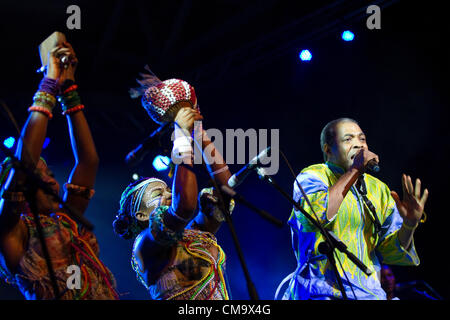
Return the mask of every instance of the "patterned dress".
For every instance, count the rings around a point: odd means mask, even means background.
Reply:
[[[156,275],[151,275],[140,269],[139,264],[135,257],[136,245],[144,234],[142,233],[136,238],[131,262],[138,279],[149,291],[151,298],[155,300],[229,300],[225,277],[225,254],[218,244],[214,235],[208,232],[187,228],[178,233],[173,232],[164,225],[162,216],[169,211],[167,206],[160,206],[152,215],[150,219],[150,226],[153,240],[174,251],[173,257],[152,284],[148,279]]]
[[[364,273],[343,253],[337,250],[335,254],[342,263],[343,271],[337,260],[337,265],[348,299],[386,299],[386,295],[380,284],[379,275],[381,263],[400,265],[419,265],[419,260],[413,242],[407,250],[401,246],[397,235],[403,221],[397,209],[389,189],[383,182],[368,174],[364,174],[367,191],[367,197],[373,204],[376,209],[376,214],[381,225],[380,233],[375,232],[374,218],[356,188],[352,186],[343,201],[337,213],[330,221],[326,216],[328,201],[328,188],[336,183],[340,176],[344,173],[343,169],[331,163],[317,164],[304,169],[298,176],[297,180],[305,192],[319,220],[325,228],[330,230],[348,246],[348,250],[366,265],[373,273],[369,276]],[[288,222],[291,228],[293,249],[297,260],[297,268],[286,280],[290,280],[288,288],[282,299],[331,299],[342,298],[334,273],[331,268],[325,255],[321,254],[318,250],[319,243],[323,241],[323,237],[314,225],[299,211],[293,210]],[[313,213],[301,193],[296,183],[294,183],[294,198],[307,213]]]
[[[46,215],[40,215],[40,221],[57,282],[61,300],[83,299],[98,300],[114,300],[119,298],[114,288],[116,285],[114,277],[107,267],[98,259],[99,249],[95,235],[81,227],[79,229],[75,222],[62,212],[50,216]],[[17,286],[27,300],[41,300],[54,299],[54,293],[46,262],[43,256],[41,245],[37,232],[34,216],[29,213],[20,215],[27,228],[29,235],[28,247],[19,264],[17,274],[11,274],[0,262],[0,274],[8,283]],[[76,277],[76,271],[79,271],[78,283]]]

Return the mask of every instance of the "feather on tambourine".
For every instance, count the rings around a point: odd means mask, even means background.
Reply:
[[[135,98],[141,96],[142,105],[149,115],[156,123],[161,124],[174,119],[178,111],[185,105],[181,102],[187,102],[192,107],[196,106],[197,99],[196,97],[194,88],[186,81],[178,79],[170,79],[163,81],[159,80],[146,65],[145,69],[151,73],[149,74],[140,73],[141,79],[137,81],[142,87],[130,89],[130,97]]]

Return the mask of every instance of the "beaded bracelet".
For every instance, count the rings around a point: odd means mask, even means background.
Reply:
[[[63,91],[63,95],[58,97],[58,101],[62,104],[61,105],[63,111],[62,114],[65,115],[69,114],[74,113],[83,109],[85,105],[81,104],[81,100],[76,89],[79,87],[75,84],[73,84]]]
[[[54,96],[47,92],[43,91],[37,91],[34,96],[33,99],[34,101],[38,100],[39,101],[48,102],[48,103],[53,105],[56,103],[56,99]]]
[[[65,115],[76,112],[85,108],[84,105],[79,105],[77,106],[76,106],[67,110],[63,111],[62,114]]]
[[[66,94],[72,91],[74,91],[79,87],[77,86],[79,85],[73,84],[63,91],[63,94]]]
[[[48,117],[50,119],[54,118],[53,117],[53,115],[51,111],[50,111],[45,107],[33,105],[34,106],[29,107],[28,110],[29,112],[36,111],[42,113]]]
[[[91,188],[81,186],[73,184],[67,183],[64,184],[64,189],[70,194],[74,194],[82,197],[89,200],[94,196],[95,192],[95,190]]]
[[[44,114],[50,119],[52,119],[53,115],[52,114],[52,110],[56,102],[56,98],[51,94],[47,92],[43,91],[37,91],[34,96],[33,99],[33,105],[27,109],[30,112],[35,111],[40,112]]]

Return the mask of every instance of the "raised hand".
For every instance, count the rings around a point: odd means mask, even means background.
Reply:
[[[78,61],[78,60],[72,47],[68,42],[64,42],[64,43],[52,49],[48,54],[49,55],[48,59],[47,72],[46,77],[53,79],[57,79],[59,84],[61,84],[66,80],[75,80],[74,75]],[[66,64],[62,64],[61,60],[63,56],[67,56],[70,62]]]
[[[175,118],[176,123],[180,126],[180,128],[186,131],[190,134],[192,134],[193,129],[195,120],[196,121],[203,120],[203,116],[200,115],[199,111],[189,107],[186,107],[179,110]],[[174,127],[178,127],[177,125]]]
[[[427,189],[421,192],[421,183],[420,179],[416,179],[415,185],[414,187],[410,176],[403,174],[402,179],[403,199],[401,200],[399,196],[395,191],[391,191],[391,194],[395,201],[400,214],[406,223],[407,222],[411,227],[417,225],[421,218],[424,211],[424,207],[428,197],[429,193]]]

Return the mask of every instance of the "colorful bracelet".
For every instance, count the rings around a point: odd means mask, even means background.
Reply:
[[[61,104],[61,107],[63,111],[62,114],[65,115],[73,113],[81,110],[85,108],[83,104],[81,104],[81,100],[76,89],[79,87],[75,84],[71,84],[68,88],[64,90],[64,94],[60,96],[58,96],[58,100]]]
[[[68,87],[68,88],[63,91],[63,94],[66,94],[77,89],[79,87],[75,84],[72,85]]]
[[[35,100],[44,101],[48,102],[53,105],[56,103],[56,97],[47,92],[43,91],[37,91],[34,96],[33,98],[34,102]]]
[[[78,111],[84,109],[84,105],[80,105],[76,106],[67,110],[63,111],[62,114],[65,115],[77,112]]]
[[[48,108],[42,106],[38,106],[34,105],[30,107],[29,106],[28,111],[31,112],[35,111],[38,112],[43,113],[45,115],[50,119],[54,118],[52,112],[48,110]]]
[[[74,194],[82,197],[89,200],[94,196],[95,192],[95,190],[91,188],[81,186],[73,184],[67,183],[64,184],[64,189],[70,194]]]
[[[60,88],[59,87],[58,82],[56,79],[52,79],[45,77],[40,82],[38,91],[45,92],[51,94],[52,96],[56,96],[58,93]]]

